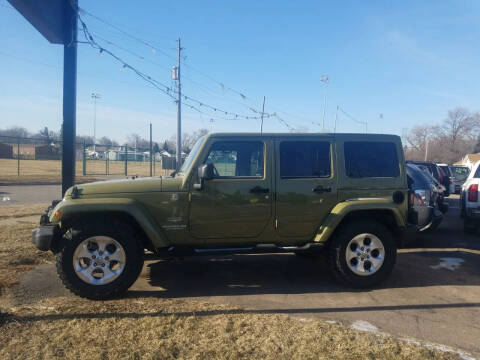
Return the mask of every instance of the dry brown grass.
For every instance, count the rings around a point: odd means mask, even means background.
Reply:
[[[61,183],[61,160],[20,160],[20,176],[18,176],[17,169],[17,160],[13,159],[0,159],[0,169],[2,169],[0,176],[0,184],[44,183]],[[104,160],[87,160],[87,176],[82,176],[82,161],[76,161],[76,183],[88,182],[97,180],[100,176],[104,177],[106,172]],[[128,161],[128,176],[149,176],[150,172],[149,162],[138,162]],[[109,175],[124,175],[124,163],[119,161],[110,161],[109,166]],[[160,164],[156,162],[155,169],[155,176],[168,175],[170,172],[162,169]]]
[[[45,205],[33,205],[29,206],[0,206],[0,291],[17,283],[17,277],[19,273],[30,270],[36,265],[43,263],[47,263],[52,262],[53,256],[51,253],[38,251],[31,243],[31,232],[34,227],[38,225],[39,217],[45,208]]]
[[[89,359],[290,359],[459,359],[456,355],[402,342],[388,336],[380,336],[356,331],[341,325],[312,320],[290,318],[280,315],[245,312],[231,307],[178,299],[139,297],[97,302],[71,297],[46,298],[36,304],[6,308],[0,315],[0,359],[41,359],[46,358]],[[14,284],[20,272],[27,270],[37,264],[52,262],[53,256],[49,253],[36,251],[30,241],[30,232],[39,218],[30,215],[43,211],[43,205],[0,207],[0,280],[9,285]]]
[[[390,337],[361,333],[340,325],[311,320],[302,321],[284,316],[268,314],[245,314],[228,307],[188,301],[148,298],[98,302],[93,302],[77,299],[58,298],[54,300],[46,300],[32,307],[13,308],[1,330],[4,334],[0,339],[0,359],[68,358],[74,359],[246,359],[454,359],[459,357],[398,341]]]

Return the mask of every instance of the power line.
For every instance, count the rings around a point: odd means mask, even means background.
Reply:
[[[73,8],[76,12],[79,20],[81,22],[82,28],[85,38],[90,45],[100,51],[100,53],[105,52],[118,61],[122,63],[123,68],[127,68],[133,71],[140,77],[151,84],[171,98],[175,100],[175,96],[171,94],[172,88],[156,80],[150,76],[140,71],[127,63],[122,59],[109,50],[104,48],[97,43],[83,20],[81,19],[80,12],[82,12],[114,28],[118,31],[127,36],[171,58],[173,57],[162,51],[146,41],[139,38],[139,37],[132,35],[107,21],[82,9],[77,6],[70,3]],[[238,118],[249,119],[260,119],[261,116],[254,116],[256,117],[242,115],[211,106],[191,97],[184,95],[189,100],[196,102],[200,107],[205,106],[215,112],[219,111],[222,112],[226,115],[234,115],[236,120]],[[272,117],[275,117],[290,130],[294,130],[295,129],[275,113],[269,114],[264,114],[262,111],[262,116]],[[208,75],[201,72],[186,64],[185,65],[218,83],[224,88],[224,84],[217,81]],[[239,94],[244,100],[248,97],[232,88],[226,87],[230,90]],[[202,113],[197,107],[190,104],[186,104],[192,109],[194,109]],[[255,109],[251,108],[254,112],[259,113]]]
[[[81,12],[82,13],[91,17],[95,19],[116,30],[126,36],[150,48],[153,52],[158,52],[174,60],[176,60],[175,56],[172,55],[165,52],[161,49],[160,49],[149,42],[129,33],[117,26],[93,14],[82,8],[78,7],[78,10],[79,16]]]
[[[140,77],[154,86],[172,99],[176,100],[174,93],[173,88],[160,82],[152,77],[140,71],[106,48],[100,45],[95,39],[85,23],[79,15],[79,20],[81,24],[83,33],[88,44],[102,53],[106,53],[122,64],[122,67],[130,69]],[[227,115],[229,115],[237,119],[260,119],[262,116],[252,116],[244,115],[222,109],[187,95],[182,95],[184,99],[196,103],[200,107],[204,107],[216,113]],[[265,114],[264,117],[270,117],[275,114]],[[218,116],[210,114],[210,116],[218,117]]]
[[[150,42],[140,38],[140,37],[131,34],[117,26],[105,20],[98,16],[93,14],[82,8],[79,8],[79,13],[83,13],[95,19],[116,30],[129,38],[134,40],[138,42],[151,49],[152,51],[157,52],[172,59],[176,61],[175,56],[169,54],[155,46]],[[223,91],[229,91],[234,93],[240,96],[244,100],[255,101],[248,96],[243,92],[235,89],[225,83],[218,80],[209,75],[202,71],[185,62],[185,59],[180,62],[185,66],[200,74],[205,77],[219,85]]]
[[[354,117],[348,113],[342,108],[339,106],[338,105],[338,109],[346,116],[355,122],[359,124],[365,125],[365,131],[367,134],[368,130],[368,125],[367,121],[362,121],[358,120]]]

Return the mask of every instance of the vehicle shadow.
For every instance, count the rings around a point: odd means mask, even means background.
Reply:
[[[314,259],[301,258],[292,254],[264,254],[262,255],[237,255],[218,257],[206,256],[156,261],[147,265],[147,277],[149,284],[164,289],[157,292],[154,287],[151,291],[130,291],[132,296],[152,296],[169,298],[184,297],[227,296],[270,294],[295,294],[349,292],[367,292],[371,290],[350,288],[338,283],[331,275],[327,264],[324,258]],[[451,252],[412,252],[398,254],[397,263],[393,272],[388,279],[376,289],[423,287],[441,285],[480,285],[480,255],[476,254]],[[454,271],[439,265],[444,257],[460,258],[460,266]]]

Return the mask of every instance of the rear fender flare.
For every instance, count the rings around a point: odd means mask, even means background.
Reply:
[[[326,243],[334,232],[337,227],[347,215],[353,214],[354,212],[365,211],[388,211],[393,215],[396,224],[398,228],[402,228],[406,226],[405,217],[403,216],[399,205],[388,199],[378,198],[380,199],[360,199],[341,202],[336,205],[319,228],[316,235],[315,234],[314,242]]]

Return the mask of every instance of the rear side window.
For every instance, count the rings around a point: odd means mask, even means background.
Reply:
[[[480,178],[480,166],[479,166],[476,171],[474,175],[474,178]]]
[[[399,165],[397,151],[395,143],[385,142],[351,141],[353,142],[344,142],[345,168],[347,176],[351,178],[379,178],[395,177],[399,176]]]
[[[330,142],[320,141],[285,141],[280,143],[280,174],[281,178],[323,178],[330,177],[331,173],[330,146]]]

